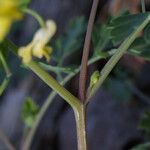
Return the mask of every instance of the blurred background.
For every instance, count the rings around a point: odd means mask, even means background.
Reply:
[[[104,85],[96,94],[88,107],[87,114],[87,129],[89,150],[128,150],[134,147],[134,146],[148,141],[149,137],[145,131],[140,128],[140,123],[145,114],[145,112],[149,110],[150,106],[150,63],[142,58],[128,55],[125,55],[111,74],[109,78]],[[20,66],[20,61],[14,56],[10,54],[9,61],[13,75],[9,85],[6,90],[0,98],[0,131],[5,133],[15,147],[20,148],[24,140],[25,125],[22,116],[23,105],[27,97],[31,97],[40,108],[48,96],[51,90],[35,75],[31,72]],[[73,112],[69,106],[58,96],[56,96],[43,118],[36,132],[31,148],[33,150],[77,150],[75,123]],[[70,21],[78,20],[78,30],[83,27],[85,29],[92,3],[92,0],[41,0],[32,0],[29,7],[38,12],[45,20],[52,19],[56,21],[57,25],[57,32],[54,38],[54,40],[66,35],[66,33],[69,29]],[[141,10],[139,0],[100,0],[97,13],[96,22],[102,24],[111,16],[117,15],[122,11],[127,10],[134,14]],[[16,45],[20,46],[25,45],[31,40],[34,33],[39,27],[38,23],[30,16],[26,15],[23,21],[15,23],[12,28],[9,37]],[[63,60],[62,65],[79,65],[81,60],[82,52],[82,46],[70,54]],[[66,85],[67,89],[77,96],[78,84],[78,74]],[[98,69],[100,70],[107,60],[101,60],[89,67],[89,74]],[[0,150],[7,150],[6,146],[0,140]],[[150,1],[146,0],[146,9],[150,10]],[[55,65],[57,63],[53,59],[50,63]],[[83,43],[85,32],[83,29],[83,40],[80,42]],[[70,36],[75,33],[72,31]],[[150,118],[149,120],[146,122],[150,123]],[[53,74],[55,78],[57,76]]]

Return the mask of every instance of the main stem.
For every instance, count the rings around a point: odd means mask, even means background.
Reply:
[[[86,93],[86,89],[87,73],[87,69],[88,61],[90,50],[91,39],[93,27],[94,22],[95,18],[98,5],[99,1],[100,0],[93,0],[93,3],[91,11],[89,20],[88,24],[87,31],[86,35],[85,40],[83,51],[82,61],[81,64],[81,68],[79,80],[79,99],[84,103],[86,100],[86,96],[85,98]]]
[[[86,128],[86,106],[83,104],[81,104],[80,108],[78,110],[74,110],[76,123],[77,137],[78,146],[78,150],[87,150],[87,143]]]

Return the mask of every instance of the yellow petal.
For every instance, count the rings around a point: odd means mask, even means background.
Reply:
[[[35,49],[35,46],[33,50],[32,48],[32,52],[33,56],[37,57],[38,58],[42,58],[43,56],[43,50],[44,52],[43,47],[38,47],[40,48],[36,47]]]
[[[2,41],[4,39],[8,32],[10,28],[12,22],[13,21],[9,18],[0,17],[0,41]]]
[[[20,0],[0,0],[0,17],[8,17],[12,19],[16,19],[17,20],[22,18],[22,14],[19,9],[19,6]]]
[[[47,61],[51,60],[50,59],[50,54],[51,54],[53,49],[51,48],[53,47],[45,47],[43,53],[43,54]]]
[[[56,31],[56,25],[54,21],[50,20],[49,20],[47,21],[46,22],[46,26],[45,27],[38,30],[35,34],[33,39],[33,43],[35,43],[35,45],[38,44],[42,46],[43,47],[49,42],[52,37],[52,35],[53,37]]]
[[[46,26],[45,27],[40,29],[36,32],[32,42],[33,43],[33,47],[32,51],[34,56],[40,58],[42,58],[44,55],[48,60],[48,57],[51,51],[51,49],[48,50],[47,47],[45,50],[46,45],[50,40],[55,33],[56,31],[56,25],[54,21],[50,20],[49,19],[46,23]]]
[[[21,0],[0,0],[0,41],[2,41],[4,39],[8,32],[11,26],[11,25],[13,22],[14,21],[22,18],[22,14],[19,10],[18,8],[20,1]]]
[[[23,50],[18,54],[23,58],[23,62],[29,62],[29,61],[32,57],[31,55],[36,56],[34,57],[40,58],[44,57],[48,60],[47,61],[50,59],[50,55],[52,51],[52,49],[53,48],[45,46],[47,45],[47,44],[55,33],[56,31],[56,24],[54,23],[55,22],[50,20],[46,22],[46,26],[43,28],[41,28],[36,32],[32,41],[29,45],[30,45],[30,50],[28,50],[28,46],[27,47],[23,47]],[[31,53],[29,55],[29,52]],[[27,56],[28,54],[28,58]],[[26,51],[25,50],[26,48]],[[28,52],[27,51],[30,51]],[[29,60],[28,59],[29,57]]]
[[[18,54],[22,59],[24,64],[25,63],[29,63],[32,59],[32,51],[31,53],[32,49],[31,51],[32,45],[29,44],[28,46],[19,48],[18,53]]]

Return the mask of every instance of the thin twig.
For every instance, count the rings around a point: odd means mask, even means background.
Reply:
[[[94,22],[95,18],[98,5],[99,1],[100,0],[94,0],[93,3],[90,16],[88,24],[87,31],[86,35],[85,40],[83,51],[83,53],[81,65],[81,69],[79,81],[79,98],[84,104],[86,92],[86,88],[87,72],[87,67],[89,55],[90,49],[91,38],[93,27]]]
[[[145,0],[141,0],[142,9],[142,13],[145,13],[146,11],[145,4]]]
[[[0,128],[0,139],[5,145],[9,150],[15,150],[14,146],[12,144],[9,140],[8,138]]]

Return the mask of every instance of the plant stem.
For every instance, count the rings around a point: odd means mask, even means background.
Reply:
[[[8,149],[9,150],[15,150],[15,148],[10,141],[3,131],[0,129],[0,139],[5,145]]]
[[[150,21],[150,16],[148,15],[147,17],[139,27],[137,27],[133,33],[124,41],[116,51],[115,53],[106,64],[103,68],[100,73],[100,78],[99,80],[92,89],[90,93],[88,93],[88,99],[90,99],[94,94],[101,86],[106,79],[107,77],[114,67],[118,62],[122,56],[123,56],[130,46],[134,41],[140,33],[146,26]]]
[[[79,98],[84,104],[84,102],[86,99],[85,97],[86,93],[86,89],[87,73],[87,67],[89,55],[90,49],[91,38],[93,27],[94,22],[97,9],[99,1],[100,0],[93,0],[93,3],[91,11],[89,20],[88,24],[87,31],[85,39],[85,45],[84,43],[83,53],[81,65],[81,69],[79,81]]]
[[[78,150],[87,150],[87,143],[86,128],[86,106],[83,104],[81,104],[80,108],[78,110],[74,110],[76,123],[77,137],[78,146]]]
[[[64,73],[68,74],[74,71],[72,70],[68,67],[65,67],[53,66],[49,64],[45,64],[40,62],[39,64],[43,69],[49,71],[54,72],[58,73],[56,72],[60,73]],[[60,81],[61,81],[61,80],[60,79]]]
[[[142,12],[143,13],[147,12],[146,11],[145,4],[145,0],[141,0]]]
[[[6,61],[4,56],[1,50],[0,53],[0,59],[6,74],[6,75],[8,79],[11,75],[11,72]]]
[[[2,95],[8,84],[10,80],[11,79],[6,77],[3,81],[0,86],[0,97]]]
[[[41,109],[40,108],[40,112],[39,112],[35,121],[32,128],[31,129],[28,134],[23,145],[23,150],[29,149],[35,133],[38,126],[42,118],[49,107],[53,100],[57,94],[58,93],[54,91],[53,90],[45,101]],[[59,83],[62,85],[64,85],[69,81],[78,73],[79,73],[80,69],[80,67],[76,69],[75,68],[74,72],[71,73],[64,78],[62,82]],[[100,56],[96,56],[98,57],[91,58],[88,63],[88,65],[90,65],[103,58]]]
[[[61,85],[48,73],[41,68],[38,64],[39,63],[37,63],[33,61],[31,61],[31,62],[27,64],[27,68],[28,67],[39,77],[50,87],[55,91],[63,98],[64,98],[65,101],[74,109],[78,108],[79,106],[80,108],[80,101],[67,90]]]
[[[45,23],[42,17],[36,12],[35,11],[28,8],[26,8],[22,10],[24,12],[32,16],[37,20],[41,27],[45,27]]]

